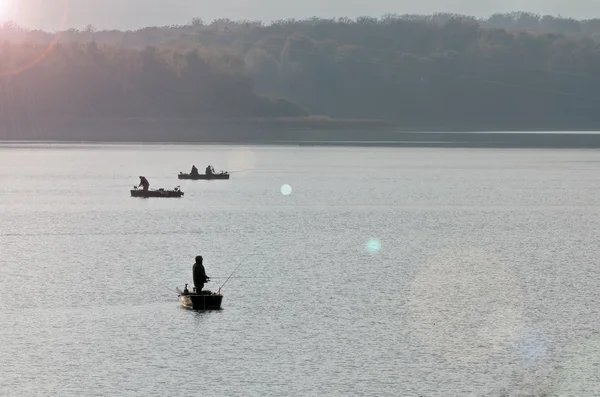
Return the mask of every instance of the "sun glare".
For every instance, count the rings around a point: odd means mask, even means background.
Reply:
[[[0,21],[4,22],[11,19],[13,15],[14,11],[14,5],[15,1],[13,0],[0,0]]]

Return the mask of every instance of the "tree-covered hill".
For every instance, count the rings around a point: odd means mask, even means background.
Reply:
[[[596,108],[600,85],[600,45],[593,36],[600,31],[600,20],[580,21],[516,13],[493,16],[485,20],[442,14],[431,16],[386,16],[381,18],[284,20],[266,24],[249,21],[216,20],[207,25],[197,18],[185,26],[151,27],[134,31],[98,31],[91,27],[83,31],[70,30],[56,34],[25,30],[7,23],[0,31],[5,40],[0,50],[1,71],[12,71],[39,58],[33,67],[0,78],[0,117],[28,116],[67,117],[167,117],[175,118],[292,117],[310,114],[340,118],[392,120],[407,126],[464,127],[525,129],[536,128],[600,128],[600,117]]]

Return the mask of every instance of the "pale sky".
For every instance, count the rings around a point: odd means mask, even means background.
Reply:
[[[285,0],[130,0],[0,0],[0,21],[12,20],[25,27],[52,30],[71,27],[82,28],[89,23],[100,29],[134,29],[146,26],[183,24],[198,16],[207,22],[220,18],[261,20],[267,22],[278,19],[293,18],[304,18],[313,16],[328,17],[337,17],[344,16],[352,18],[363,15],[380,16],[386,13],[404,14],[409,13],[429,14],[437,12],[449,12],[481,16],[486,16],[498,12],[526,11],[544,14],[559,15],[584,19],[600,17],[600,0],[409,0],[303,0],[299,1]]]

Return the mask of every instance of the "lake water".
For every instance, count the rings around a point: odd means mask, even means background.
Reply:
[[[148,145],[115,145],[1,144],[0,149],[0,394],[4,396],[467,396],[596,396],[600,394],[600,271],[598,237],[600,226],[600,151],[325,148]],[[204,255],[206,271],[213,279],[204,288],[216,291],[241,261],[246,260],[223,288],[223,311],[197,313],[180,308],[174,288],[191,282],[191,267],[197,254]],[[182,186],[184,199],[130,198],[129,191],[141,175],[147,176],[153,188]],[[234,171],[230,181],[177,181],[178,171],[188,172],[193,163],[202,171],[207,164]]]

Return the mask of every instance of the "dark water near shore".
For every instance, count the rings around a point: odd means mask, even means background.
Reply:
[[[600,277],[598,237],[600,222],[600,152],[581,150],[403,149],[140,145],[4,145],[0,147],[0,247],[0,394],[8,396],[140,396],[205,395],[219,396],[290,395],[364,396],[533,395],[594,396],[600,393]],[[244,257],[248,258],[222,290],[225,296],[221,312],[197,313],[181,309],[171,288],[190,281],[193,256],[203,254],[208,274],[214,278],[205,288],[216,290]],[[136,199],[128,196],[139,175],[147,175],[152,188],[182,186],[183,199]],[[231,181],[178,181],[175,176],[195,164],[202,169],[208,164],[234,171]],[[280,193],[286,183],[292,188],[290,195]]]

